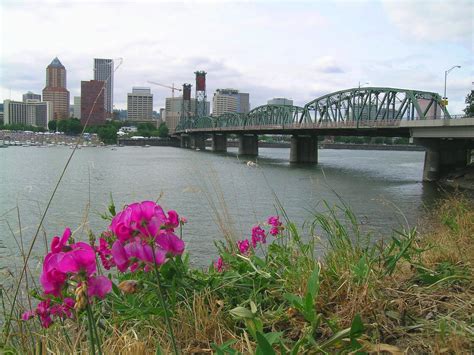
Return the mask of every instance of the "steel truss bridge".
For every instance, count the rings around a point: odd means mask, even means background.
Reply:
[[[194,117],[181,119],[176,129],[176,133],[220,132],[235,133],[271,133],[288,134],[310,130],[338,130],[340,134],[367,134],[367,128],[371,131],[376,127],[378,131],[391,128],[388,132],[377,132],[383,135],[395,135],[393,128],[401,128],[403,122],[433,119],[450,119],[451,117],[444,104],[441,96],[436,93],[405,89],[377,87],[364,87],[339,91],[322,96],[311,101],[304,106],[266,105],[256,107],[247,114],[226,113],[217,117],[210,116]],[[408,130],[402,130],[401,135],[407,135]],[[354,129],[361,129],[355,133]]]

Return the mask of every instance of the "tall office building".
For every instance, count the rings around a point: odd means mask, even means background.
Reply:
[[[22,124],[32,126],[41,127],[47,129],[48,127],[48,122],[53,119],[52,102],[43,102],[33,99],[27,99],[26,102],[7,100],[4,101],[4,124]]]
[[[267,104],[270,105],[280,105],[289,106],[293,106],[293,100],[284,98],[274,98],[272,99],[267,101]]]
[[[74,108],[73,112],[73,117],[78,118],[76,119],[81,119],[81,97],[79,96],[74,96],[74,102],[73,106]]]
[[[28,93],[23,94],[23,102],[26,102],[28,100],[36,100],[41,101],[41,95],[32,93],[31,91],[26,92]]]
[[[217,89],[213,97],[213,105],[212,116],[218,116],[222,114],[230,112],[241,113],[248,113],[250,109],[249,97],[249,93],[239,93],[239,91],[235,89]]]
[[[166,124],[170,132],[174,132],[179,121],[181,117],[181,113],[183,106],[183,97],[176,97],[174,98],[166,98],[165,103],[165,109],[162,116],[162,119]],[[195,112],[196,102],[196,98],[191,98],[190,103],[191,109],[190,107],[190,112]],[[205,109],[205,114],[210,116],[210,102],[206,100]]]
[[[81,124],[85,126],[86,122],[88,126],[105,124],[107,116],[104,105],[105,100],[104,89],[105,81],[91,80],[89,81],[81,81],[81,95],[80,99],[81,103]]]
[[[104,59],[94,58],[94,80],[99,80],[106,81],[106,85],[104,99],[105,103],[104,104],[105,111],[111,116],[113,109],[113,95],[114,73],[114,63],[113,59]]]
[[[69,92],[67,89],[66,72],[65,68],[56,56],[46,69],[46,86],[43,90],[43,100],[52,103],[53,117],[54,120],[63,119],[67,119],[69,116]]]
[[[130,121],[149,121],[153,119],[153,95],[150,90],[150,88],[142,87],[132,87],[132,93],[127,93],[127,119]]]

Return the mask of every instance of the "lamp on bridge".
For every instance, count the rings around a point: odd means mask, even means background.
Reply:
[[[447,75],[453,70],[457,68],[461,68],[461,66],[460,65],[456,65],[445,71],[444,91],[443,103],[446,107],[448,103],[447,98],[446,88],[447,82]]]

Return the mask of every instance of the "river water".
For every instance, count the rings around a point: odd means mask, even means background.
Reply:
[[[169,147],[95,147],[87,147],[76,151],[55,196],[44,222],[44,226],[33,252],[35,261],[45,254],[44,240],[61,233],[66,226],[76,231],[76,239],[87,239],[87,228],[97,233],[106,229],[108,223],[99,216],[105,212],[111,193],[117,207],[136,201],[160,199],[160,203],[167,209],[175,209],[189,221],[184,230],[184,238],[194,266],[207,266],[216,256],[214,241],[223,239],[222,227],[230,229],[238,236],[248,237],[252,225],[275,213],[276,195],[283,205],[288,215],[299,225],[311,219],[311,211],[323,209],[322,202],[337,203],[339,194],[350,205],[367,228],[373,230],[374,238],[389,236],[391,229],[405,224],[405,218],[412,225],[423,215],[425,207],[431,205],[440,195],[434,185],[421,183],[424,152],[344,150],[320,150],[318,166],[293,166],[288,163],[289,148],[261,148],[256,167],[247,166],[247,160],[238,157],[234,148],[230,148],[228,153],[220,154]],[[19,249],[12,234],[27,247],[33,236],[51,193],[72,150],[65,147],[10,147],[0,150],[0,269],[13,268],[21,263]],[[18,220],[17,205],[21,223],[21,235]]]

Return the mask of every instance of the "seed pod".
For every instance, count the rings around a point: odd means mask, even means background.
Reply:
[[[76,296],[74,308],[77,312],[83,309],[87,306],[87,283],[83,282],[80,286],[75,289],[75,294]]]

